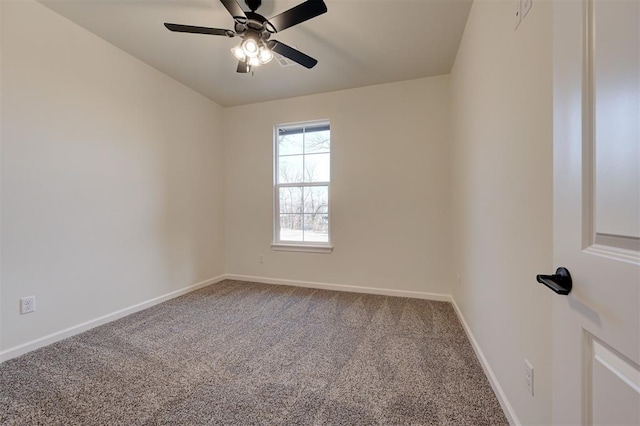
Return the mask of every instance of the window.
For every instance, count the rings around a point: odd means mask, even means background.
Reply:
[[[327,121],[276,126],[274,138],[275,151],[274,213],[274,249],[285,249],[330,252],[330,226],[329,203],[330,179],[330,127]]]

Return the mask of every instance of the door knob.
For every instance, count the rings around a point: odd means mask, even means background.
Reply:
[[[563,267],[558,267],[554,275],[537,275],[537,281],[542,284],[546,286],[556,293],[563,295],[567,295],[571,292],[572,288],[572,281],[571,276],[568,270]]]

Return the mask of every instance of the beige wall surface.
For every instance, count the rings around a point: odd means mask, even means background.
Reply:
[[[549,424],[551,409],[551,292],[536,282],[534,275],[552,270],[552,141],[551,2],[536,1],[518,29],[514,31],[514,2],[476,0],[473,6],[451,76],[452,98],[452,184],[454,223],[454,273],[461,278],[454,281],[453,295],[520,421],[526,424]],[[535,370],[535,396],[529,396],[525,384],[525,357],[531,362]]]
[[[2,289],[2,349],[6,349],[196,283],[224,273],[222,111],[219,106],[35,2],[0,2],[2,10],[2,115],[1,186],[2,196]],[[37,295],[37,312],[19,316],[18,299],[30,295]]]
[[[226,212],[226,273],[270,278],[432,293],[450,294],[449,243],[449,184],[448,179],[449,133],[449,76],[435,77],[224,109]],[[331,228],[334,251],[330,254],[278,252],[271,250],[273,214],[273,129],[276,124],[329,118],[331,125],[332,162],[331,169]],[[258,261],[260,253],[264,255],[264,264]]]

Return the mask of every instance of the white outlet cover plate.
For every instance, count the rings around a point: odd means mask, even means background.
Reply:
[[[21,314],[25,314],[29,313],[34,312],[36,307],[35,304],[35,296],[28,296],[20,299],[20,310]]]
[[[530,362],[526,359],[525,360],[525,366],[526,382],[528,389],[528,390],[532,397],[534,394],[534,371],[533,367]]]

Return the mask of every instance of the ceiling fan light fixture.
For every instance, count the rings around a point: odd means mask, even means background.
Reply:
[[[262,65],[258,57],[249,57],[247,61],[249,65],[254,67]]]
[[[247,57],[252,58],[257,57],[259,53],[259,47],[257,41],[252,38],[247,38],[241,43],[241,47],[244,53]]]
[[[231,51],[235,58],[239,60],[240,61],[244,61],[246,58],[244,51],[240,45],[231,48]]]
[[[248,66],[256,67],[270,62],[273,58],[273,54],[269,48],[263,43],[258,43],[252,38],[247,38],[239,45],[230,49],[235,58],[242,62],[245,62]]]
[[[265,64],[269,62],[273,59],[273,54],[270,49],[264,46],[261,46],[259,50],[259,59],[261,64]]]

